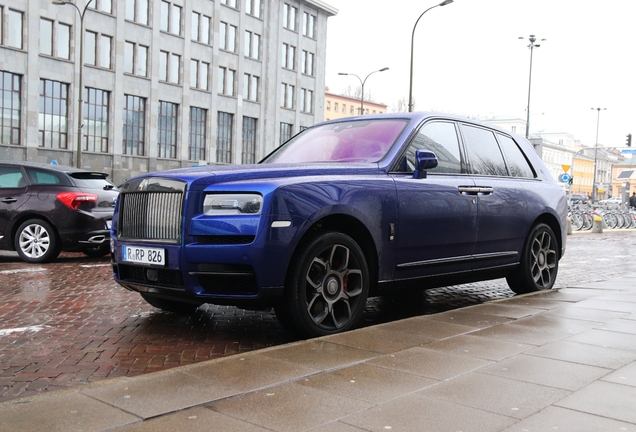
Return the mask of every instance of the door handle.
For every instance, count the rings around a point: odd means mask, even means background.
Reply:
[[[463,195],[477,195],[481,196],[485,195],[489,195],[493,193],[493,187],[469,186],[459,186],[458,188],[459,192]]]
[[[17,202],[17,200],[16,198],[8,197],[9,198],[4,198],[1,200],[0,200],[1,202],[9,204]]]

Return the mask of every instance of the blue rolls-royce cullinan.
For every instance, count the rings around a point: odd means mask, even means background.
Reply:
[[[404,285],[426,288],[505,277],[512,291],[522,293],[553,288],[559,261],[565,251],[567,228],[567,198],[526,139],[465,118],[429,113],[400,113],[347,118],[323,123],[304,130],[255,165],[208,166],[151,173],[127,180],[121,189],[112,223],[111,248],[115,280],[127,289],[138,292],[149,304],[167,311],[190,313],[203,303],[234,305],[249,309],[274,308],[278,319],[291,331],[308,338],[350,330],[359,322],[368,296]]]

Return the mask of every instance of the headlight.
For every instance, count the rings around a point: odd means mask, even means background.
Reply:
[[[263,199],[261,195],[255,194],[210,194],[205,196],[203,207],[203,213],[206,215],[258,215],[261,211]]]

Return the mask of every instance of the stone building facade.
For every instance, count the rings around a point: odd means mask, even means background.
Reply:
[[[299,130],[323,120],[327,18],[337,13],[336,9],[319,0],[90,0],[79,0],[75,3],[52,0],[0,0],[0,159],[52,162],[95,170],[108,172],[115,183],[145,172],[203,164],[256,162]],[[80,103],[82,107],[82,123],[77,123]],[[84,48],[82,62],[79,55],[82,43]],[[80,99],[80,80],[84,89]]]

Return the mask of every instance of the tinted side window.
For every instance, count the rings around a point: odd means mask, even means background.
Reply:
[[[439,164],[436,168],[426,171],[430,173],[461,173],[461,160],[459,148],[459,143],[454,123],[446,122],[432,122],[424,125],[412,142],[407,150],[408,171],[413,172],[415,160],[415,154],[416,150],[423,150],[432,151],[437,156]]]
[[[63,178],[63,174],[32,168],[26,168],[28,176],[33,184],[42,185],[57,185],[59,184],[68,185],[68,182]]]
[[[471,169],[470,173],[484,175],[508,176],[508,172],[500,149],[493,132],[489,130],[462,124],[461,128],[466,144],[467,155]]]
[[[27,186],[26,181],[23,177],[22,170],[18,167],[0,167],[0,188],[21,188]]]
[[[520,149],[512,138],[501,134],[496,134],[502,150],[505,156],[510,174],[515,177],[535,178],[534,172]]]

